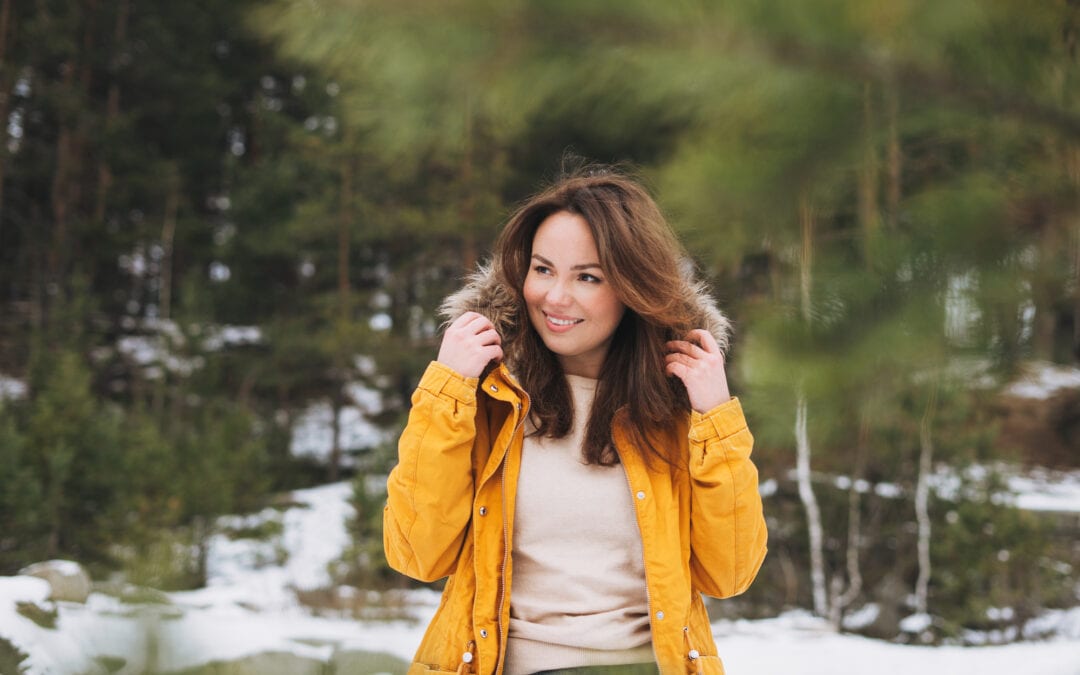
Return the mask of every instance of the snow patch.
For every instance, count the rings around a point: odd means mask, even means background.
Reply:
[[[1015,505],[1022,509],[1037,511],[1046,511],[1080,513],[1080,471],[1065,472],[1044,470],[1038,470],[1019,475],[1009,476],[1007,483],[1009,488],[1015,495]]]
[[[1075,639],[979,647],[902,645],[864,637],[840,634],[828,628],[826,623],[800,612],[784,614],[773,619],[753,621],[715,622],[713,626],[720,654],[727,672],[761,675],[863,675],[870,673],[877,675],[951,675],[961,673],[978,673],[982,675],[1078,675],[1080,646]]]
[[[352,384],[347,387],[347,392],[358,405],[346,406],[341,409],[339,436],[339,447],[348,450],[372,448],[386,441],[387,433],[368,421],[367,415],[380,410],[381,402],[378,392],[358,384]],[[328,402],[320,402],[312,405],[302,412],[294,423],[290,449],[292,456],[307,457],[323,462],[329,461],[333,443],[333,409]],[[354,463],[348,455],[342,457],[342,464],[350,466]]]
[[[1018,380],[1005,388],[1004,393],[1017,397],[1042,400],[1050,397],[1063,389],[1069,389],[1080,388],[1080,368],[1062,366],[1046,362],[1032,362],[1026,366],[1024,373]]]
[[[920,633],[928,629],[932,626],[932,619],[929,614],[923,613],[916,613],[903,618],[900,622],[899,626],[902,631],[915,634]]]
[[[427,588],[405,592],[400,599],[410,619],[380,622],[314,616],[298,602],[294,589],[320,587],[328,583],[327,564],[338,558],[348,542],[344,521],[350,514],[351,485],[344,482],[291,493],[295,506],[282,513],[268,509],[256,514],[220,519],[221,526],[254,527],[273,519],[281,523],[282,533],[269,544],[275,555],[256,563],[268,543],[215,537],[210,548],[211,586],[197,591],[167,594],[173,604],[132,606],[102,594],[92,594],[86,605],[57,603],[58,629],[44,629],[15,611],[16,601],[45,603],[50,589],[44,580],[28,577],[0,578],[0,633],[28,655],[31,675],[97,672],[97,656],[108,655],[126,659],[125,673],[171,671],[263,653],[290,653],[326,664],[340,650],[384,652],[409,661],[438,606],[440,594]],[[827,621],[801,610],[764,620],[715,621],[712,627],[728,672],[762,675],[863,675],[897,675],[977,672],[981,675],[1076,675],[1080,645],[1080,608],[1047,612],[1028,623],[1024,636],[1041,641],[975,648],[907,646],[835,632]],[[879,609],[869,604],[847,616],[846,627],[873,622]],[[905,629],[919,632],[930,625],[931,616],[917,614],[904,619]],[[1008,608],[997,608],[994,616],[1007,617]],[[981,636],[987,644],[999,637],[988,633]]]
[[[880,614],[880,606],[875,603],[868,603],[857,610],[846,615],[843,619],[843,627],[848,630],[857,631],[868,627],[876,621]]]
[[[25,397],[27,393],[27,386],[23,381],[0,374],[0,402],[7,400],[17,400]]]
[[[228,518],[218,522],[227,528],[254,527],[270,519],[282,522],[282,535],[270,541],[243,539],[234,540],[222,533],[212,538],[208,559],[208,589],[228,589],[225,604],[238,604],[265,609],[278,609],[295,605],[295,590],[312,590],[332,585],[329,567],[348,546],[347,519],[355,513],[349,501],[353,490],[349,482],[341,482],[324,486],[291,492],[290,499],[300,505],[281,514],[268,508],[251,519]],[[204,590],[173,594],[181,602],[204,606],[220,596]]]

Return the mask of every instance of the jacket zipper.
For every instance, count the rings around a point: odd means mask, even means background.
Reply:
[[[650,632],[650,642],[654,659],[661,674],[664,672],[659,660],[654,637],[655,633],[653,629],[654,623],[649,587],[648,566],[645,556],[645,542],[638,515],[638,504],[631,479],[621,452],[612,432],[611,437],[612,445],[620,459],[627,482],[635,514],[635,524],[638,528],[641,545],[643,569],[645,574],[645,592]]]
[[[503,458],[500,470],[500,484],[503,526],[503,560],[500,575],[497,613],[498,665],[497,673],[502,673],[504,664],[505,644],[502,619],[505,600],[506,571],[510,556],[509,537],[509,523],[507,515],[507,501],[505,479],[505,474],[508,451]],[[525,406],[519,399],[518,404],[519,419],[511,436],[511,444],[523,425],[526,418],[526,412],[531,406],[531,401],[528,394],[515,382],[516,387],[524,397]]]

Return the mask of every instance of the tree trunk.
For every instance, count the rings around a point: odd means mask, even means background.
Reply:
[[[1072,213],[1069,235],[1072,244],[1071,259],[1071,283],[1073,299],[1072,313],[1073,325],[1071,350],[1074,358],[1080,359],[1080,214]],[[1080,0],[1068,0],[1070,14],[1062,33],[1065,49],[1066,61],[1063,71],[1075,75],[1080,63]],[[1072,181],[1076,194],[1080,197],[1080,143],[1070,142],[1065,147],[1067,172]],[[1062,76],[1059,89],[1063,104],[1068,105],[1066,98],[1065,78]]]
[[[193,519],[192,528],[192,535],[196,545],[195,580],[200,587],[205,586],[208,576],[208,564],[209,542],[212,533],[209,526],[207,516],[199,515]]]
[[[801,389],[798,395],[795,428],[797,455],[797,476],[799,495],[806,512],[809,541],[811,569],[811,577],[814,611],[819,616],[824,617],[828,616],[823,549],[823,531],[820,511],[811,484],[810,458],[811,452],[807,428],[807,404],[805,394]]]
[[[1073,311],[1072,353],[1074,358],[1080,359],[1080,217],[1074,216],[1074,224],[1072,230],[1073,253],[1072,258],[1072,265]]]
[[[918,575],[915,588],[915,612],[926,613],[928,605],[927,600],[931,570],[930,549],[931,523],[928,510],[929,492],[929,484],[933,463],[933,449],[931,428],[933,415],[936,409],[937,387],[936,382],[931,390],[920,426],[920,445],[919,472],[915,497],[915,508],[918,527]]]
[[[1060,221],[1049,223],[1038,239],[1036,253],[1036,262],[1031,272],[1031,300],[1034,307],[1034,315],[1030,324],[1032,352],[1035,358],[1048,361],[1053,361],[1058,313],[1055,307],[1055,299],[1065,295],[1058,286],[1055,270],[1057,260],[1063,250],[1068,251],[1067,245],[1063,247],[1060,235],[1065,233],[1065,224]]]
[[[167,191],[165,200],[161,238],[162,252],[159,286],[159,302],[158,313],[162,326],[158,333],[158,338],[166,352],[171,351],[165,342],[169,339],[164,325],[171,317],[171,305],[173,252],[180,197],[180,183],[179,170],[172,165],[167,181]],[[154,416],[163,429],[165,425],[164,410],[168,372],[162,368],[161,376],[155,385],[152,407]],[[174,418],[177,412],[175,406],[173,412]]]
[[[174,245],[181,194],[181,181],[178,167],[170,166],[164,210],[161,240],[162,248],[162,258],[160,271],[159,294],[159,316],[164,321],[171,319],[171,301]]]
[[[328,476],[329,482],[337,482],[340,477],[340,467],[342,454],[341,437],[342,426],[341,423],[341,416],[344,405],[344,398],[341,391],[340,385],[335,391],[332,397],[332,439],[331,454],[329,459]]]
[[[858,213],[863,239],[863,249],[864,261],[869,269],[873,264],[875,242],[878,236],[880,221],[878,207],[879,164],[875,140],[875,125],[873,101],[873,90],[870,83],[865,83],[863,95],[863,148],[861,165],[858,177]]]
[[[464,193],[462,197],[461,214],[463,231],[462,248],[463,268],[470,273],[475,267],[478,259],[475,226],[476,211],[475,204],[475,191],[473,177],[473,126],[470,97],[466,93],[465,98],[465,146],[462,160],[461,183],[464,188]]]
[[[853,474],[848,492],[848,535],[846,555],[847,588],[843,589],[839,575],[835,576],[832,596],[830,600],[830,621],[836,630],[840,628],[844,610],[858,597],[862,589],[862,581],[859,554],[861,546],[861,500],[859,488],[864,479],[866,459],[866,448],[871,427],[869,413],[864,411],[861,421]]]
[[[887,169],[888,173],[886,202],[887,224],[890,230],[895,229],[899,214],[899,208],[902,191],[902,158],[898,118],[898,96],[895,86],[891,84],[885,88],[885,100],[887,120]]]
[[[46,285],[60,284],[67,258],[66,253],[69,242],[69,218],[74,201],[71,188],[73,168],[73,133],[67,120],[61,120],[56,143],[56,157],[50,192],[53,222],[52,237],[46,253],[47,268]],[[75,64],[69,60],[62,64],[61,70],[64,89],[70,90],[74,83]],[[46,307],[50,300],[45,299]]]
[[[797,456],[797,474],[800,499],[806,512],[810,548],[812,589],[815,614],[825,618],[828,614],[823,549],[823,531],[820,512],[812,487],[810,466],[811,450],[807,426],[807,404],[805,391],[801,382],[798,389],[795,431]],[[802,240],[800,255],[800,282],[801,314],[803,321],[809,324],[812,319],[811,297],[813,257],[814,216],[809,196],[802,194],[799,201],[799,217]]]
[[[800,197],[799,206],[799,219],[802,242],[800,252],[800,313],[803,320],[808,324],[812,321],[812,307],[811,302],[812,280],[814,224],[814,215],[812,206],[808,197],[804,194]]]
[[[340,417],[344,402],[343,390],[347,380],[349,352],[348,327],[352,322],[349,265],[350,231],[354,217],[353,210],[354,157],[349,154],[350,144],[347,137],[345,142],[346,152],[342,159],[338,227],[338,297],[339,303],[338,330],[334,358],[334,373],[332,377],[333,433],[331,452],[329,460],[328,477],[331,482],[339,480],[342,454]]]
[[[4,126],[0,138],[0,246],[3,241],[4,201],[4,188],[8,155],[7,144],[7,122],[9,115],[10,103],[8,95],[11,85],[6,57],[7,38],[11,25],[11,8],[12,0],[3,0],[0,4],[0,121]]]
[[[130,0],[120,0],[114,31],[114,55],[110,70],[111,77],[107,95],[105,125],[106,130],[111,130],[116,124],[119,117],[120,107],[120,94],[118,78],[115,70],[119,61],[119,56],[125,49],[130,4]],[[96,222],[103,222],[105,217],[108,194],[113,182],[113,176],[110,167],[103,154],[98,165],[98,182],[94,216]]]
[[[339,319],[347,324],[351,320],[349,264],[350,230],[354,218],[353,207],[354,158],[347,154],[343,159],[341,169],[340,202],[339,206],[338,229],[337,283],[339,299]]]
[[[777,551],[777,557],[784,580],[784,607],[789,608],[796,607],[798,600],[798,585],[799,573],[792,559],[792,557],[786,548],[782,547]]]

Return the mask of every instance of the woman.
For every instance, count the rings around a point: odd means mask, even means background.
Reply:
[[[389,477],[383,541],[390,566],[418,580],[448,578],[439,607],[408,673],[683,672],[723,673],[700,593],[723,598],[745,591],[765,556],[766,533],[755,468],[749,458],[752,440],[737,400],[730,397],[724,367],[728,323],[701,285],[689,278],[682,248],[650,196],[633,179],[596,169],[563,179],[526,202],[510,219],[497,242],[493,263],[443,304],[448,324],[437,358],[426,370],[414,395],[409,420],[399,442],[399,463]]]

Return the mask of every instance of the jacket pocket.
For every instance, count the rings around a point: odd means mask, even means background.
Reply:
[[[719,656],[703,655],[699,657],[698,671],[706,675],[724,675],[725,672],[722,661]]]

